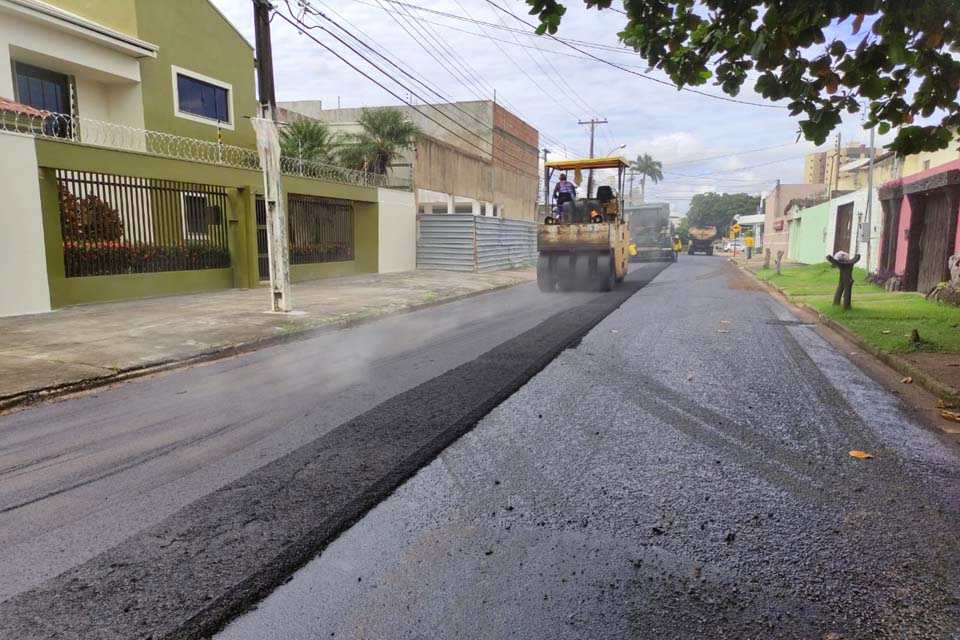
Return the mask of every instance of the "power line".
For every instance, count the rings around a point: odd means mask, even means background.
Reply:
[[[309,32],[310,28],[318,28],[335,37],[332,33],[320,26],[312,27],[295,18],[291,18],[276,10],[275,14],[346,64],[355,71],[369,80],[398,100],[408,105],[422,116],[432,122],[445,131],[469,145],[477,149],[485,155],[489,152],[493,161],[493,154],[460,135],[425,113],[416,105],[410,104],[398,94],[377,80],[348,60],[336,51]],[[525,173],[529,169],[519,167],[502,159],[503,163],[520,172]],[[424,99],[397,80],[393,81],[410,92],[422,101]],[[347,45],[347,47],[381,72],[385,72]],[[444,115],[436,106],[429,104],[424,105],[430,107]]]
[[[767,166],[788,161],[793,161],[804,158],[803,156],[784,158],[745,167],[740,167],[732,169],[715,171],[710,173],[693,175],[671,172],[664,171],[665,174],[691,178],[702,178],[724,173],[729,173]]]
[[[795,145],[794,141],[777,145],[729,153],[720,155],[698,158],[692,158],[666,163],[666,166],[674,167],[683,165],[696,164],[713,160],[720,159],[780,148]]]
[[[449,102],[448,98],[425,82],[416,80],[411,74],[358,37],[351,33],[329,17],[310,5],[307,0],[299,0],[301,8],[310,15],[319,16],[386,61],[405,75],[422,85],[429,91],[441,99],[448,102],[447,106],[451,107],[468,117],[495,134],[495,128],[475,116],[455,103]],[[465,126],[456,120],[432,105],[428,105],[436,110],[449,120],[470,134],[485,142],[485,138]],[[382,72],[384,71],[375,65],[368,59],[351,47],[340,38],[319,25],[315,26],[331,35],[367,62]],[[526,162],[527,158],[522,158],[504,149],[503,152],[522,163]],[[288,10],[292,12],[290,5],[290,0],[285,0]],[[315,28],[308,25],[304,24],[306,28]],[[493,149],[491,148],[491,157],[493,157]],[[398,84],[404,85],[394,80]]]
[[[784,106],[752,102],[712,94],[688,87],[678,87],[673,83],[659,79],[644,73],[638,72],[607,60],[585,51],[566,41],[559,39],[548,33],[548,37],[565,45],[595,60],[612,67],[648,80],[688,92],[723,101],[765,108],[787,109]],[[489,4],[520,22],[532,28],[534,26],[492,0],[486,0]]]

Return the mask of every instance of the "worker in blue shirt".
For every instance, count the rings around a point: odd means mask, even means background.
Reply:
[[[568,181],[565,173],[560,174],[558,183],[555,185],[554,194],[553,194],[558,206],[562,206],[566,202],[575,200],[576,196],[576,187],[573,183]]]

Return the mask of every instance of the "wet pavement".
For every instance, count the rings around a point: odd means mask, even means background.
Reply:
[[[960,545],[960,459],[957,447],[912,421],[893,396],[722,259],[683,256],[668,268],[445,451],[338,538],[286,584],[219,634],[220,639],[315,638],[788,638],[960,638]],[[860,461],[847,455],[850,450],[868,451],[874,458]]]

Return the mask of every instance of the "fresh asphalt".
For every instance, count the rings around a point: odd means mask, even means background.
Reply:
[[[607,638],[782,638],[844,640],[858,638],[939,639],[960,637],[957,536],[960,531],[960,461],[955,448],[911,420],[897,400],[780,304],[719,258],[684,257],[635,295],[348,530],[288,582],[220,633],[221,640],[336,638]],[[870,452],[872,460],[849,457],[851,449]]]
[[[0,637],[49,638],[200,637],[267,592],[422,466],[665,267],[645,264],[616,293],[545,295],[530,285],[397,317],[122,386],[0,418]]]

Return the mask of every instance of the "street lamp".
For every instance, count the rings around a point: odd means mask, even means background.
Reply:
[[[616,147],[615,147],[608,152],[605,157],[610,157],[613,152],[617,150],[624,149],[626,146],[626,144],[622,144]]]

